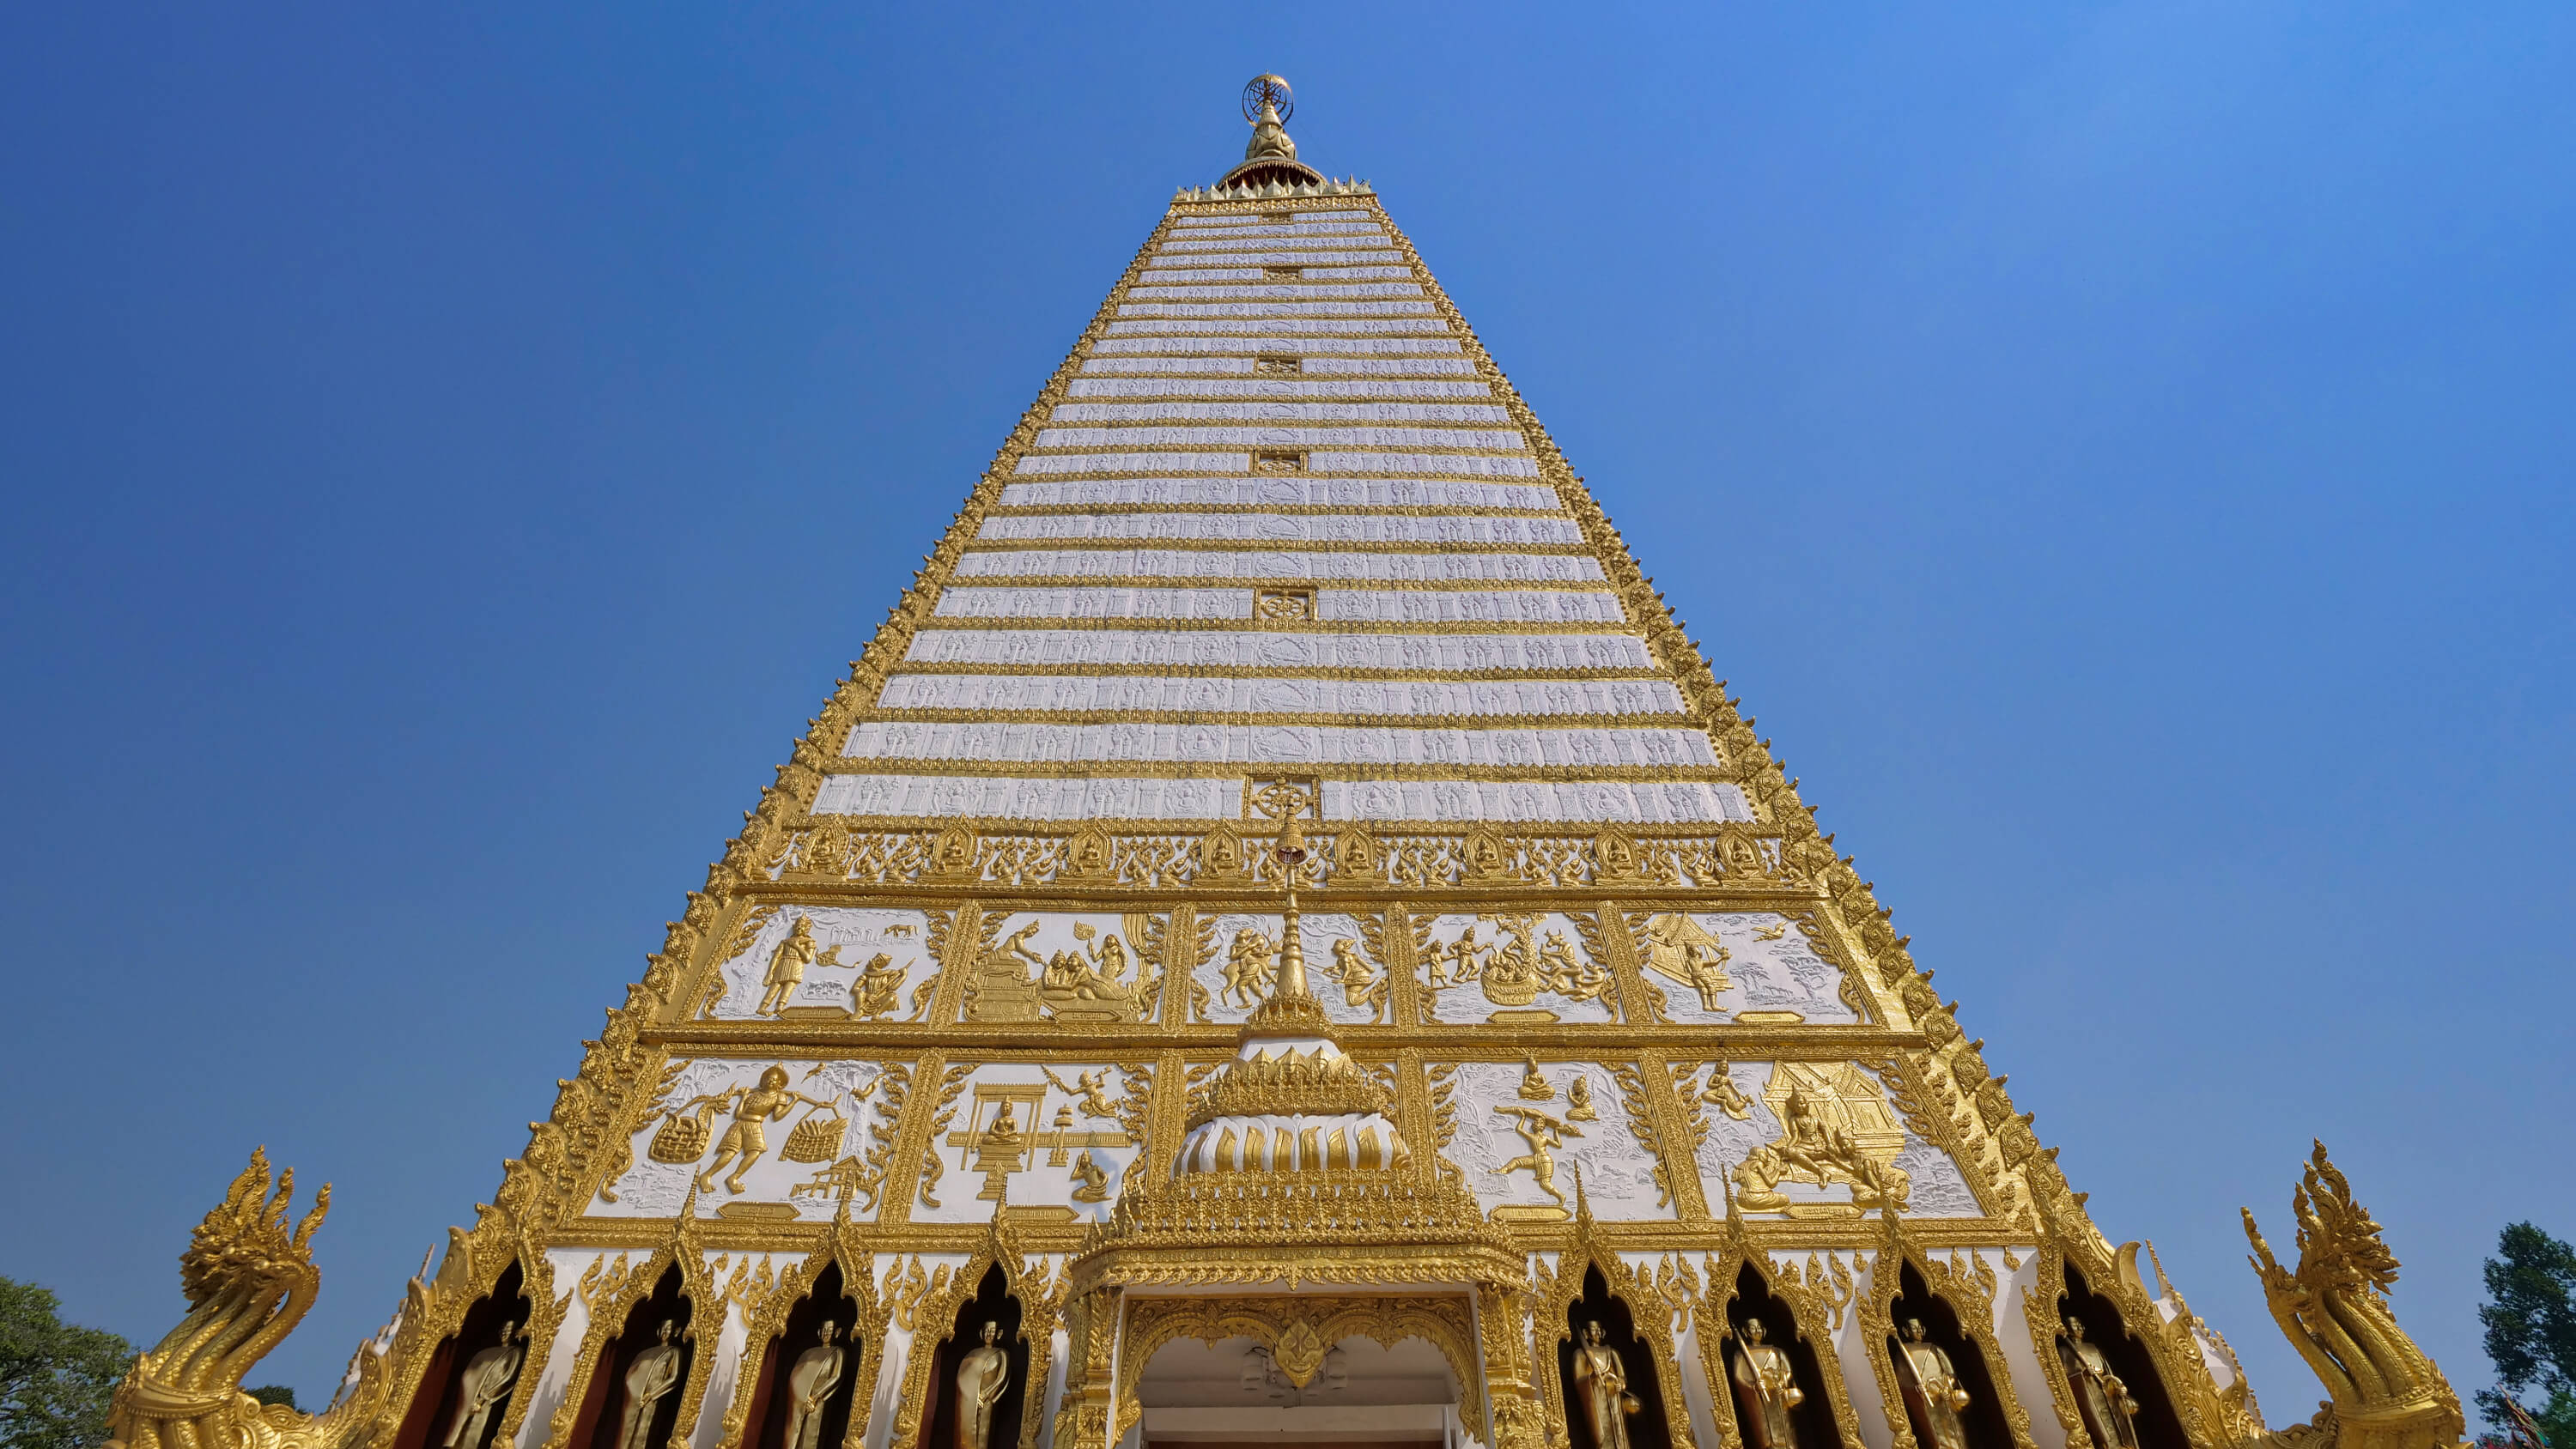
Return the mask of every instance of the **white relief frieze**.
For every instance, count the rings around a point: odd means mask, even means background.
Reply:
[[[989,515],[980,524],[977,537],[985,540],[1106,539],[1494,545],[1578,545],[1583,542],[1579,525],[1569,518],[1486,517],[1347,514],[1305,515],[1265,514],[1153,513],[1054,514],[1031,516]]]
[[[1737,786],[1699,782],[1638,783],[1608,782],[1337,781],[1323,781],[1323,813],[1327,818],[1363,821],[1686,823],[1753,820],[1752,811]]]
[[[1420,672],[1475,670],[1634,670],[1654,668],[1641,639],[1623,634],[1486,635],[1284,634],[1102,630],[996,630],[946,629],[917,633],[905,659],[925,663],[1026,666],[1132,666],[1222,668],[1380,669]]]
[[[1240,319],[1206,318],[1183,320],[1136,318],[1109,323],[1108,337],[1178,337],[1299,336],[1314,338],[1424,337],[1437,338],[1452,336],[1448,324],[1433,316],[1406,319],[1262,317]]]
[[[1097,711],[1408,715],[1678,714],[1685,709],[1677,688],[1661,681],[1356,681],[1331,679],[1114,676],[1001,676],[897,674],[888,680],[877,704],[885,710],[948,710]]]
[[[1420,283],[1398,280],[1326,282],[1314,278],[1293,282],[1272,282],[1247,285],[1222,282],[1141,282],[1128,290],[1127,300],[1130,304],[1211,301],[1287,302],[1334,302],[1400,298],[1420,298],[1426,295]]]
[[[919,1021],[938,967],[927,951],[928,920],[924,912],[799,906],[770,907],[743,951],[717,968],[722,986],[706,1015],[716,1020]]]
[[[1500,405],[1471,403],[1308,401],[1278,398],[1239,401],[1069,402],[1056,405],[1049,417],[1050,425],[1111,424],[1146,422],[1250,422],[1316,424],[1395,424],[1510,425],[1509,413]],[[1430,441],[1416,436],[1406,441]],[[1042,446],[1069,446],[1042,442]]]
[[[1563,913],[1501,911],[1437,916],[1431,924],[1429,945],[1417,952],[1416,980],[1434,1022],[1539,1025],[1566,1022],[1602,1023],[1617,1020],[1617,989],[1613,973],[1588,950],[1581,929]]]
[[[1317,425],[1290,427],[1232,426],[1050,426],[1040,430],[1033,446],[1040,448],[1177,448],[1227,446],[1265,446],[1405,449],[1410,448],[1464,448],[1516,453],[1527,449],[1527,440],[1515,429],[1445,428]]]
[[[1662,991],[1664,1013],[1674,1021],[1697,1024],[1743,1019],[1772,1023],[1851,1024],[1861,1019],[1841,998],[1842,972],[1816,954],[1809,939],[1794,921],[1773,913],[1656,912],[1648,917],[1636,938],[1636,953],[1649,983]]]
[[[1204,507],[1266,507],[1325,506],[1347,508],[1456,507],[1558,512],[1562,504],[1551,487],[1460,480],[1261,477],[1257,478],[1125,478],[1009,484],[1003,489],[1003,507],[1124,507],[1142,505]]]
[[[1467,553],[1296,553],[1223,550],[1083,549],[1034,549],[1004,552],[969,550],[958,562],[957,577],[976,581],[1060,577],[1130,580],[1253,578],[1289,581],[1358,580],[1377,582],[1508,582],[1551,583],[1596,582],[1604,578],[1598,561],[1586,556]]]
[[[845,759],[973,759],[999,763],[1190,762],[1539,766],[1712,766],[1717,762],[1704,732],[1688,729],[1403,729],[1374,727],[1124,722],[1096,724],[870,722],[856,726],[842,748]],[[1630,782],[1499,781],[1489,803],[1461,803],[1443,808],[1537,812],[1522,818],[1556,818],[1569,807],[1621,812],[1592,818],[1633,818],[1637,807],[1620,801]],[[1343,782],[1349,790],[1362,791],[1383,782]]]
[[[1344,300],[1316,301],[1278,300],[1232,302],[1121,302],[1117,315],[1123,318],[1266,318],[1289,316],[1428,317],[1436,313],[1435,305],[1427,300]]]
[[[1091,779],[961,777],[933,775],[836,775],[827,778],[817,795],[813,813],[834,815],[964,817],[1046,822],[1091,819],[1220,819],[1240,816],[1240,780],[1123,778]]]
[[[1345,588],[1318,589],[1315,614],[1325,622],[1440,623],[1625,623],[1624,610],[1615,594],[1559,590],[1492,592],[1469,590],[1382,591]],[[958,584],[942,590],[935,614],[941,618],[1241,619],[1251,617],[1252,594],[1246,587],[1194,589],[1065,586],[1012,588]]]
[[[1419,379],[1341,380],[1248,376],[1228,379],[1196,378],[1151,379],[1079,378],[1068,385],[1068,396],[1079,398],[1167,397],[1332,399],[1373,398],[1408,400],[1478,400],[1492,397],[1491,387],[1481,382]]]

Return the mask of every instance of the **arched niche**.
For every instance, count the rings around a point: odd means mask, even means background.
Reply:
[[[1590,1324],[1600,1325],[1602,1346],[1616,1352],[1625,1381],[1625,1393],[1637,1400],[1637,1411],[1625,1416],[1627,1441],[1632,1449],[1671,1449],[1674,1441],[1656,1357],[1640,1332],[1628,1303],[1612,1292],[1599,1266],[1586,1263],[1580,1294],[1568,1304],[1557,1348],[1558,1400],[1563,1407],[1572,1449],[1610,1449],[1596,1434],[1578,1379],[1578,1356],[1586,1342]]]
[[[672,1445],[694,1358],[693,1302],[686,1293],[681,1269],[675,1264],[665,1270],[650,1293],[631,1306],[622,1325],[602,1349],[582,1394],[581,1407],[567,1442],[575,1449],[623,1449],[631,1407],[628,1379],[645,1353],[663,1343],[662,1324],[671,1324],[669,1342],[679,1353],[670,1389],[653,1400],[636,1449],[666,1449]]]
[[[1969,1449],[2015,1449],[2016,1443],[1992,1369],[1978,1339],[1969,1333],[1952,1304],[1932,1291],[1913,1263],[1900,1260],[1899,1291],[1888,1306],[1888,1324],[1878,1348],[1885,1355],[1898,1384],[1910,1386],[1903,1394],[1903,1408],[1919,1449],[1942,1449],[1924,1415],[1924,1408],[1911,1388],[1912,1374],[1901,1346],[1910,1322],[1919,1322],[1925,1330],[1925,1341],[1944,1352],[1960,1387],[1971,1397],[1968,1407],[1956,1411]]]
[[[1792,1377],[1804,1397],[1788,1414],[1797,1449],[1860,1449],[1857,1444],[1846,1446],[1837,1424],[1834,1388],[1813,1344],[1805,1337],[1788,1303],[1776,1293],[1758,1269],[1748,1260],[1738,1272],[1734,1299],[1728,1309],[1729,1322],[1723,1360],[1726,1382],[1722,1385],[1746,1449],[1791,1449],[1786,1445],[1768,1442],[1762,1420],[1749,1390],[1740,1382],[1750,1323],[1761,1322],[1764,1342],[1782,1351],[1791,1366]]]
[[[814,1449],[840,1449],[848,1434],[863,1367],[875,1361],[862,1351],[860,1305],[848,1288],[839,1262],[826,1263],[811,1289],[788,1310],[779,1332],[766,1343],[757,1370],[743,1379],[751,1396],[743,1449],[799,1449],[809,1440]],[[838,1381],[824,1398],[810,1433],[796,1433],[796,1412],[790,1379],[806,1354],[822,1345],[821,1331],[826,1322],[835,1326],[832,1342],[841,1352]]]
[[[2140,1409],[2131,1421],[2139,1449],[2191,1449],[2151,1351],[2129,1329],[2116,1303],[2090,1286],[2080,1269],[2070,1260],[2064,1268],[2064,1290],[2059,1297],[2057,1317],[2061,1325],[2070,1316],[2082,1321],[2087,1340],[2099,1348]],[[2071,1388],[2076,1377],[2065,1361],[2070,1349],[2061,1327],[2054,1346]],[[2116,1440],[2095,1449],[2124,1449]]]
[[[525,1386],[525,1358],[507,1393],[492,1408],[471,1445],[460,1436],[451,1443],[450,1435],[467,1427],[459,1418],[464,1371],[482,1351],[501,1346],[501,1333],[508,1324],[525,1334],[533,1313],[521,1267],[515,1260],[494,1283],[493,1289],[468,1307],[456,1332],[437,1346],[398,1431],[394,1449],[489,1449],[511,1403]]]
[[[988,1267],[973,1296],[960,1304],[946,1334],[933,1351],[927,1388],[931,1406],[919,1444],[925,1449],[946,1449],[956,1443],[961,1416],[957,1377],[965,1356],[981,1345],[984,1324],[997,1324],[995,1345],[1003,1350],[1008,1366],[1008,1387],[994,1406],[987,1449],[1010,1449],[1020,1443],[1029,1391],[1030,1349],[1023,1330],[1024,1311],[999,1264]]]

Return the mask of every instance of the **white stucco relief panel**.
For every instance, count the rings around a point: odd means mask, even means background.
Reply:
[[[1240,780],[1128,778],[1083,779],[949,776],[931,775],[834,775],[818,790],[814,813],[869,816],[964,817],[1036,821],[1161,819],[1204,820],[1240,817]]]
[[[1509,413],[1499,405],[1459,402],[1400,402],[1306,401],[1281,398],[1233,401],[1069,402],[1057,405],[1050,414],[1050,425],[1223,422],[1370,425],[1416,423],[1456,425],[1510,425]]]
[[[1616,595],[1574,590],[1373,590],[1332,587],[1317,590],[1315,613],[1326,622],[1439,624],[1465,622],[1518,623],[1623,623],[1624,611]],[[956,584],[941,590],[936,617],[954,618],[1243,619],[1251,616],[1253,591],[1247,586],[1196,589],[1069,586],[1010,587]]]
[[[1452,428],[1314,424],[1258,426],[1188,425],[1050,426],[1041,429],[1033,445],[1038,448],[1184,448],[1212,446],[1399,449],[1422,448],[1465,448],[1517,453],[1526,449],[1527,441],[1517,430],[1463,426]]]
[[[1163,377],[1216,374],[1228,379],[1254,374],[1256,348],[1246,343],[1231,341],[1193,356],[1143,356],[1097,355],[1086,359],[1077,371],[1087,377]],[[1317,356],[1310,348],[1305,350],[1301,371],[1306,376],[1379,380],[1474,375],[1474,365],[1457,356],[1382,357],[1368,356]],[[1444,344],[1432,350],[1455,352],[1455,344]]]
[[[1421,357],[1422,362],[1404,361],[1399,367],[1410,372],[1436,359],[1456,359],[1461,373],[1473,373],[1473,364],[1464,360],[1462,343],[1416,324],[1403,324],[1404,335],[1389,337],[1387,324],[1372,325],[1363,331],[1330,328],[1317,324],[1266,328],[1244,325],[1180,335],[1167,327],[1113,323],[1109,335],[1091,343],[1093,357],[1128,355],[1181,358],[1210,354],[1225,355],[1242,362],[1248,372],[1253,354],[1275,350],[1307,354],[1306,369],[1322,370],[1314,352],[1352,359]]]
[[[1227,398],[1445,400],[1472,401],[1492,398],[1491,387],[1481,382],[1422,379],[1310,378],[1302,376],[1293,378],[1268,376],[1229,378],[1078,378],[1068,386],[1068,395],[1077,398],[1190,397]]]

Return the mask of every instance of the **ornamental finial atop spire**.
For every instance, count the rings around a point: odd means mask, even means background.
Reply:
[[[1254,130],[1246,148],[1244,161],[1222,179],[1219,186],[1318,183],[1325,178],[1297,159],[1297,147],[1285,130],[1285,122],[1294,112],[1294,96],[1288,82],[1280,75],[1265,73],[1245,83],[1241,98],[1241,111]]]

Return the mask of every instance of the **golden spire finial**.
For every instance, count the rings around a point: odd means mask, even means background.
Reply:
[[[1265,72],[1246,83],[1242,95],[1242,108],[1245,119],[1254,126],[1254,134],[1247,146],[1245,157],[1247,161],[1270,158],[1294,161],[1297,153],[1295,145],[1285,132],[1284,123],[1294,112],[1293,92],[1285,78]]]

